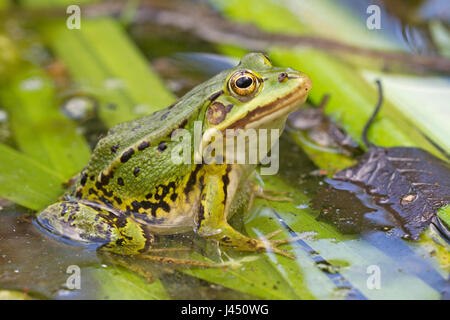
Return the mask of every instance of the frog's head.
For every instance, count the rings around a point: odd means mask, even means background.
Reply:
[[[216,128],[223,132],[227,129],[240,129],[283,128],[287,115],[299,107],[305,100],[312,86],[311,81],[306,74],[287,68],[274,67],[266,56],[260,53],[251,53],[244,56],[239,64],[234,68],[222,72],[220,78],[224,81],[222,91],[211,97],[204,121],[206,128]]]

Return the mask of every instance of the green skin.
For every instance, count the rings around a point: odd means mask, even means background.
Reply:
[[[205,238],[218,241],[221,245],[245,251],[266,251],[268,242],[274,252],[282,253],[275,247],[282,242],[251,239],[235,230],[227,223],[227,219],[235,212],[248,204],[250,192],[248,177],[255,170],[255,165],[226,164],[175,164],[171,159],[171,151],[179,142],[171,140],[172,132],[180,127],[189,130],[194,137],[194,121],[202,121],[204,133],[208,128],[216,128],[223,132],[227,129],[274,128],[283,129],[287,115],[296,109],[304,102],[311,87],[311,81],[305,74],[289,69],[273,67],[268,59],[262,54],[253,53],[245,55],[238,66],[224,71],[193,89],[171,106],[148,116],[114,126],[97,145],[87,165],[80,174],[72,190],[65,195],[61,201],[49,206],[38,215],[37,221],[46,230],[61,237],[81,242],[99,244],[102,248],[115,253],[128,255],[144,253],[151,248],[155,234],[174,234],[192,231]],[[232,76],[243,70],[250,71],[258,80],[259,84],[251,94],[239,94],[230,85]]]

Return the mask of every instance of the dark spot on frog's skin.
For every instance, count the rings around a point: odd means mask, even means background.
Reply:
[[[157,191],[154,196],[155,200],[162,200],[164,198],[168,191],[168,187],[163,185],[160,185],[157,187]]]
[[[167,117],[170,113],[170,111],[167,111],[167,112],[163,114],[160,118],[160,120],[163,120],[167,118]]]
[[[116,240],[115,244],[118,246],[122,246],[125,240],[121,238],[120,238]]]
[[[120,186],[124,186],[124,182],[122,178],[120,176],[117,180],[117,184]]]
[[[102,172],[100,175],[100,181],[101,185],[107,185],[109,183],[110,179],[113,175],[113,172],[112,172],[108,175],[106,175]]]
[[[185,187],[183,192],[184,192],[186,196],[192,191],[193,187],[196,182],[198,173],[201,168],[201,165],[197,165],[193,171],[191,173]]]
[[[61,206],[62,206],[62,210],[61,210],[60,214],[62,217],[67,213],[68,209],[66,203],[63,202]]]
[[[127,224],[127,220],[124,216],[119,217],[114,213],[107,210],[99,210],[95,208],[92,209],[95,209],[102,218],[113,224],[119,228],[124,228]],[[131,239],[133,238],[125,235],[126,234],[121,234],[122,237],[127,239]]]
[[[110,147],[111,151],[113,154],[116,153],[116,152],[119,148],[120,147],[119,144],[115,144],[117,145],[114,145]]]
[[[74,221],[77,217],[76,213],[72,211],[71,212],[68,217],[68,221]]]
[[[133,211],[138,212],[141,207],[142,209],[142,205],[141,202],[140,202],[136,200],[135,200],[131,203],[132,209]]]
[[[98,195],[97,191],[95,189],[91,188],[88,190],[89,195],[90,194],[93,194]]]
[[[160,142],[158,146],[158,150],[161,152],[162,152],[167,149],[167,146],[165,142]]]
[[[103,233],[103,226],[101,224],[97,224],[96,226],[95,224],[95,228],[98,233]]]
[[[283,82],[288,79],[288,74],[285,72],[283,72],[279,74],[278,77],[278,82]]]
[[[87,174],[83,173],[85,174],[82,174],[80,181],[81,186],[84,186],[85,185],[87,181],[87,176],[88,178]]]
[[[170,197],[170,199],[173,203],[177,198],[178,194],[175,192],[173,192]]]
[[[115,195],[114,199],[119,205],[123,203],[122,202],[121,198],[120,198],[116,196]]]
[[[96,176],[92,175],[88,178],[92,181],[94,181],[95,177]]]
[[[104,196],[100,196],[99,199],[99,200],[105,204],[110,207],[113,207],[113,205],[110,200],[106,199]]]
[[[181,129],[185,127],[187,123],[187,119],[183,120],[182,123],[177,127]]]
[[[81,188],[77,190],[75,196],[77,198],[82,198],[82,189]]]
[[[226,173],[222,176],[223,186],[224,199],[223,202],[225,204],[227,197],[227,191],[228,185],[230,181],[229,177],[229,173],[231,170],[231,166],[227,166]]]
[[[138,149],[140,151],[141,151],[149,147],[150,145],[151,144],[147,141],[143,141],[143,142],[139,144]]]
[[[133,170],[133,174],[136,178],[137,177],[140,171],[140,168],[139,167],[135,167]]]
[[[226,243],[232,243],[231,239],[227,236],[225,236],[221,238],[221,242]]]
[[[220,123],[224,120],[225,120],[226,116],[227,113],[226,108],[223,103],[217,102],[213,102],[207,111],[207,118],[210,124],[216,125]]]
[[[219,96],[223,94],[223,90],[222,90],[220,91],[219,91],[215,93],[212,94],[208,99],[208,100],[212,101],[216,100]]]
[[[268,56],[264,53],[263,54],[263,55],[267,60],[271,65],[272,63]]]
[[[226,112],[229,113],[232,109],[234,106],[233,104],[228,104],[226,107]]]
[[[246,243],[251,246],[254,247],[256,247],[257,244],[255,240],[253,239],[248,239]]]
[[[128,161],[132,156],[135,152],[136,151],[132,148],[129,149],[123,153],[120,159],[121,162],[124,163]]]
[[[161,209],[166,212],[170,212],[170,207],[167,202],[163,200],[170,190],[171,189],[170,182],[169,185],[161,185],[156,188],[158,190],[155,194],[155,199],[159,202],[145,201],[147,200],[141,201],[134,200],[131,204],[132,207],[131,210],[132,213],[139,213],[139,209],[145,209],[143,210],[151,209],[151,215],[156,218],[157,209]],[[146,199],[150,199],[152,195],[151,193],[146,195]],[[140,218],[146,221],[149,221],[145,215]]]
[[[150,247],[154,240],[154,237],[147,228],[142,228],[142,230],[144,234],[144,238],[146,239],[145,243],[144,248],[140,249],[139,252],[142,253],[146,252],[149,247]]]
[[[168,135],[172,137],[175,131],[179,129],[183,129],[186,125],[188,121],[186,120],[188,119],[186,119],[182,121],[178,127],[178,128],[173,129],[170,134],[171,135]]]
[[[168,110],[170,110],[175,106],[177,102],[174,103],[167,107]]]
[[[111,191],[106,190],[101,183],[97,181],[95,185],[98,190],[102,191],[105,196],[107,197],[111,197],[113,196],[113,192]]]
[[[145,195],[145,198],[148,199],[152,198],[153,194],[151,193],[147,193],[149,194]]]
[[[202,221],[205,219],[205,213],[204,215],[205,210],[203,205],[200,201],[199,208],[197,223],[197,230],[200,229]]]

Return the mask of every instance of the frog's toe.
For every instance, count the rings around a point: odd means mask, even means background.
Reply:
[[[263,241],[258,245],[257,250],[260,251],[272,252],[289,258],[294,259],[294,256],[286,251],[277,248],[279,245],[287,243],[292,242],[289,238],[285,240],[269,240]]]
[[[285,256],[289,258],[293,258],[295,257],[291,254],[283,250],[277,248],[278,246],[289,243],[295,242],[303,237],[300,236],[287,239],[272,240],[268,240],[279,234],[279,233],[283,231],[281,229],[273,232],[267,235],[266,236],[264,240],[260,240],[258,247],[259,250],[263,250],[265,251],[272,252]]]

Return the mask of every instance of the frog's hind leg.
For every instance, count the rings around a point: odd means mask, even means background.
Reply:
[[[121,255],[135,255],[136,259],[150,260],[167,264],[188,266],[195,267],[211,267],[218,266],[217,264],[193,260],[168,257],[157,255],[179,251],[186,251],[191,249],[185,248],[151,248],[153,241],[153,235],[148,232],[139,224],[129,218],[117,215],[95,203],[91,203],[72,201],[63,201],[54,204],[46,208],[38,215],[37,220],[38,224],[43,228],[54,235],[80,243],[91,244],[97,244],[102,249],[103,253],[107,252],[116,256]],[[121,259],[116,258],[115,261],[121,262]]]
[[[184,259],[168,257],[161,256],[145,255],[139,255],[138,258],[166,264],[177,265],[181,265],[187,267],[222,267],[224,266],[219,264],[213,263],[200,261],[188,259]]]
[[[44,209],[37,217],[37,221],[40,226],[51,234],[82,244],[96,244],[100,247],[119,254],[136,254],[148,247],[153,238],[152,234],[146,234],[144,230],[135,222],[129,218],[114,213],[96,203],[73,201],[62,201],[51,205]]]
[[[159,273],[163,270],[172,272],[174,269],[165,268],[165,266],[173,267],[178,266],[186,268],[224,267],[224,265],[194,260],[174,258],[169,257],[148,255],[144,254],[131,256],[126,256],[103,251],[102,256],[109,262],[129,270],[145,278],[149,282],[153,281],[156,275],[154,267],[146,263],[140,263],[150,261],[160,263],[162,264],[162,270],[160,264],[156,267]]]

